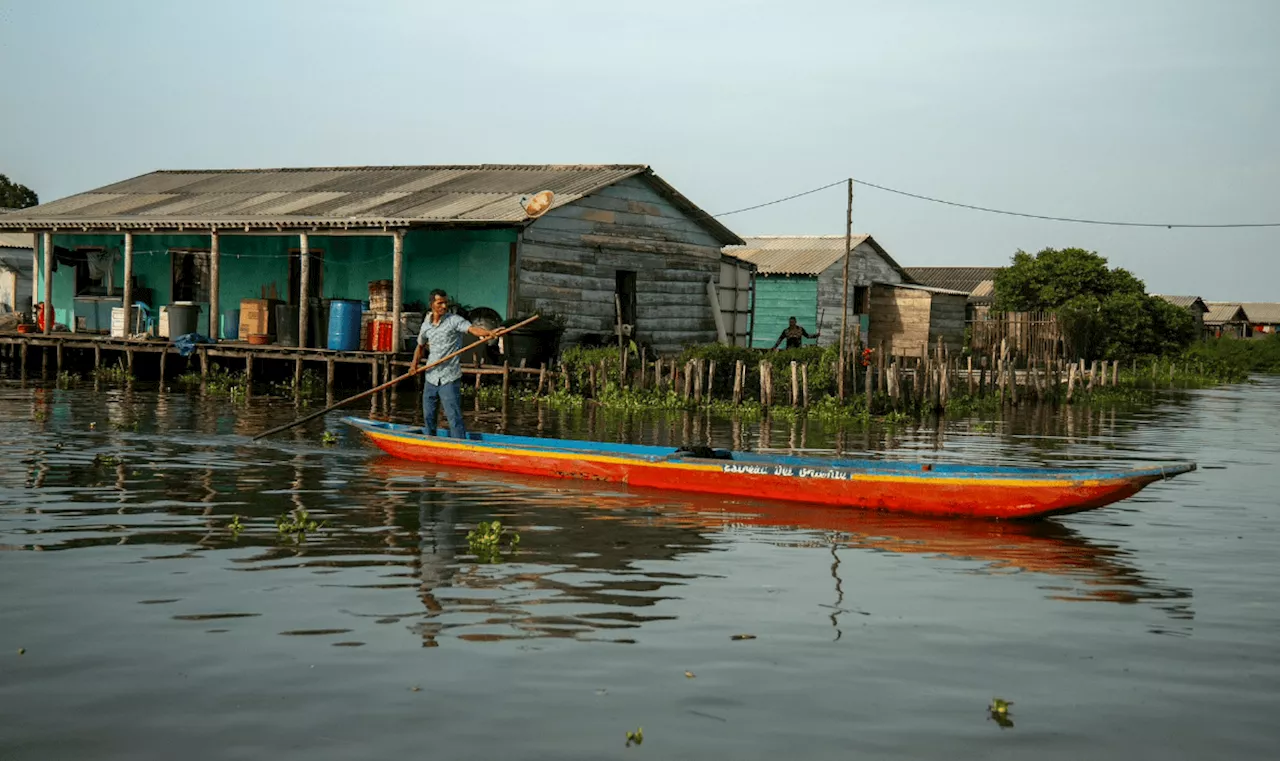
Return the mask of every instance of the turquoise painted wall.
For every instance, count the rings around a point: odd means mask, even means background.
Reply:
[[[473,306],[489,306],[506,316],[510,247],[517,239],[516,229],[472,231],[411,231],[405,238],[404,302],[425,301],[432,288],[444,288],[457,302]],[[240,236],[224,233],[220,238],[220,309],[225,312],[237,308],[241,299],[265,297],[288,298],[289,250],[300,247],[297,236]],[[322,251],[322,297],[367,300],[369,281],[392,278],[393,244],[389,236],[358,237],[311,235],[308,247]],[[169,250],[181,248],[208,249],[208,235],[136,235],[134,239],[134,272],[140,286],[152,289],[153,308],[172,302],[172,267]],[[73,267],[60,266],[53,278],[55,315],[59,323],[71,325],[76,274]],[[80,246],[98,246],[123,253],[124,235],[55,235],[55,245],[73,249]],[[117,290],[123,285],[123,260],[115,265]],[[43,299],[43,263],[36,277],[38,293]]]
[[[754,326],[752,345],[758,348],[771,348],[792,316],[796,317],[800,325],[812,334],[817,331],[817,277],[807,276],[757,275],[756,281]],[[806,339],[805,345],[812,343]]]

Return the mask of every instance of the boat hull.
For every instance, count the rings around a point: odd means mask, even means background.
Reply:
[[[617,445],[594,446],[589,442],[490,436],[464,440],[421,435],[420,429],[349,418],[379,448],[391,456],[407,460],[539,476],[618,483],[634,486],[946,517],[974,517],[994,519],[1030,519],[1094,509],[1127,498],[1153,482],[1195,468],[1189,464],[1116,473],[1006,468],[979,468],[879,463],[850,465],[845,461],[824,461],[817,458],[771,458],[731,452],[732,460],[681,456],[675,450]]]

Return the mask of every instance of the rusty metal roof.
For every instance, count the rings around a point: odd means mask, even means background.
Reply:
[[[455,166],[411,166],[158,171],[23,210],[0,215],[0,229],[102,229],[269,228],[351,228],[428,226],[441,224],[518,225],[530,221],[519,198],[548,189],[555,194],[552,208],[563,206],[630,177],[640,176],[723,244],[740,244],[741,239],[674,189],[644,165],[463,165]]]
[[[1209,308],[1206,304],[1200,297],[1194,296],[1151,294],[1175,306],[1185,309],[1198,308],[1203,312],[1208,312]]]
[[[818,275],[845,256],[846,240],[844,235],[793,235],[789,236],[749,236],[744,239],[746,245],[726,247],[724,253],[755,263],[760,275]],[[852,236],[851,245],[855,249],[865,241],[895,269],[902,273],[902,269],[869,234],[857,234]]]

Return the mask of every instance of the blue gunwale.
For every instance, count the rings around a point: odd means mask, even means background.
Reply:
[[[469,432],[467,439],[443,439],[451,443],[465,443],[481,448],[509,448],[574,455],[605,455],[626,457],[649,463],[676,462],[717,463],[731,462],[750,465],[777,465],[801,468],[826,469],[840,468],[872,475],[908,475],[912,477],[965,478],[1024,478],[1101,481],[1140,478],[1165,478],[1195,470],[1195,463],[1175,463],[1113,471],[1090,468],[1050,468],[1015,466],[995,466],[934,463],[927,470],[919,463],[877,460],[808,457],[751,453],[733,450],[716,450],[731,454],[731,460],[710,460],[703,458],[677,456],[678,448],[578,440],[571,440]],[[345,416],[344,421],[361,430],[386,433],[429,443],[439,439],[424,434],[422,427]],[[441,429],[437,434],[443,438],[448,433]]]

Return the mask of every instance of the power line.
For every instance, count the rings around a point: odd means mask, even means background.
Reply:
[[[1179,229],[1217,229],[1272,228],[1280,227],[1280,222],[1196,224],[1192,223],[1159,223],[1093,219],[1039,214],[1006,210],[948,200],[897,189],[854,178],[854,183],[886,192],[938,204],[988,213],[1049,221],[1104,226]],[[766,207],[792,200],[844,184],[848,180],[841,180],[774,200],[717,214],[708,214],[707,217],[718,218]]]

